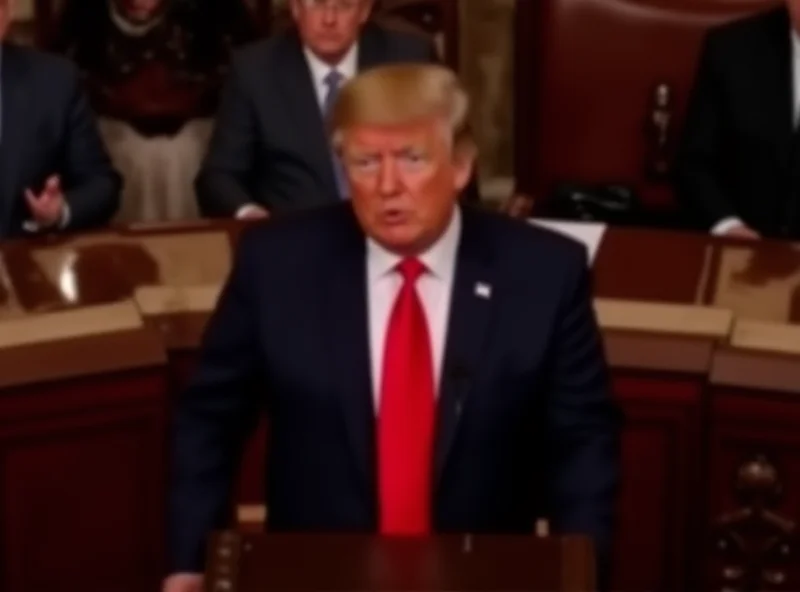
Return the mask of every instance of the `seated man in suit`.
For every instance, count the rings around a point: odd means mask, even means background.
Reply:
[[[2,107],[2,125],[0,129],[0,239],[53,230],[75,230],[101,226],[111,219],[118,208],[121,180],[114,170],[98,132],[93,115],[82,93],[76,69],[66,60],[33,50],[4,43],[0,49],[0,103]],[[5,35],[10,19],[8,0],[0,0],[0,38]]]
[[[800,238],[800,131],[797,126],[800,109],[800,0],[786,0],[785,6],[712,29],[705,40],[694,87],[688,106],[684,132],[676,163],[676,188],[679,199],[698,216],[702,224],[716,234],[749,239],[767,237]]]
[[[398,62],[429,62],[437,59],[433,43],[423,37],[388,30],[368,21],[374,0],[289,0],[294,28],[245,49],[234,61],[223,95],[208,153],[196,181],[197,196],[201,213],[212,216],[263,217],[270,212],[278,213],[336,201],[348,197],[348,187],[327,138],[325,122],[329,108],[342,84],[359,72],[377,65]]]
[[[210,531],[225,526],[231,503],[230,491],[243,441],[263,410],[270,416],[267,499],[269,531],[353,531],[421,535],[437,531],[531,533],[537,517],[546,516],[555,531],[592,535],[606,566],[618,474],[618,410],[610,396],[607,369],[593,307],[586,250],[574,241],[512,218],[459,202],[459,196],[469,181],[476,150],[467,128],[468,98],[452,72],[440,65],[388,65],[359,75],[343,89],[332,118],[333,136],[351,188],[351,200],[262,223],[243,233],[228,280],[207,328],[195,376],[176,404],[173,429],[170,504],[170,575],[165,592],[200,591],[204,544]]]

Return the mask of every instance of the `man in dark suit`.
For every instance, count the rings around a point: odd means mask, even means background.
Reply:
[[[121,180],[113,168],[100,138],[93,116],[81,91],[76,69],[66,60],[33,50],[4,43],[0,49],[0,104],[2,108],[2,121],[0,127],[0,239],[53,230],[75,230],[101,226],[110,220],[118,208]],[[5,35],[10,16],[7,0],[0,0],[0,37]]]
[[[222,99],[208,153],[196,181],[197,196],[201,212],[211,216],[259,217],[334,202],[348,197],[348,188],[328,141],[325,126],[326,115],[340,87],[357,73],[377,65],[399,62],[429,62],[437,60],[433,43],[421,36],[387,30],[369,21],[373,0],[289,0],[295,27],[245,49],[234,60]],[[471,198],[477,198],[477,187],[473,184]]]
[[[682,141],[677,155],[675,180],[678,197],[703,225],[715,234],[752,239],[761,236],[800,239],[800,132],[797,127],[800,99],[800,1],[787,0],[786,6],[717,27],[709,32],[703,47],[693,91],[689,102]]]
[[[199,591],[204,542],[210,531],[226,526],[231,486],[242,444],[263,410],[270,416],[267,499],[269,531],[355,531],[419,535],[435,531],[530,533],[538,516],[548,518],[554,531],[592,535],[606,566],[618,472],[618,410],[610,397],[607,370],[593,308],[586,250],[573,241],[506,216],[458,203],[473,168],[475,147],[467,129],[467,97],[451,70],[435,65],[398,65],[376,68],[355,78],[342,92],[333,114],[333,141],[344,163],[352,200],[269,221],[247,231],[241,239],[231,274],[207,328],[196,374],[176,406],[173,426],[170,513],[171,576],[166,581],[165,592]]]

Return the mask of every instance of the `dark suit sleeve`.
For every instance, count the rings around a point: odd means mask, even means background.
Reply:
[[[202,213],[209,216],[233,216],[240,207],[254,201],[247,188],[248,182],[255,166],[256,128],[257,124],[253,105],[245,87],[242,69],[235,61],[222,92],[221,101],[208,151],[196,180],[195,185],[199,207]]]
[[[552,484],[548,513],[551,525],[556,532],[592,535],[595,541],[601,582],[607,581],[616,492],[619,476],[619,435],[621,415],[610,394],[610,384],[598,326],[593,309],[590,276],[584,253],[577,263],[569,267],[571,271],[558,316],[552,362],[552,373],[547,406],[547,451]]]
[[[255,270],[249,260],[255,249],[247,245],[249,236],[245,235],[241,240],[232,271],[206,329],[196,372],[175,407],[171,435],[171,483],[169,493],[169,568],[171,573],[202,571],[206,540],[209,532],[228,525],[232,486],[245,440],[257,423],[263,391],[257,351],[259,347],[255,328],[257,322],[251,283]]]
[[[67,118],[65,123],[66,145],[65,156],[62,170],[57,172],[61,175],[67,203],[70,211],[68,229],[81,229],[100,226],[108,223],[116,213],[120,203],[120,194],[122,183],[120,175],[115,171],[100,135],[94,115],[81,88],[77,72],[72,70],[69,79]]]
[[[708,38],[703,46],[694,84],[687,107],[686,119],[677,155],[675,177],[677,196],[689,212],[696,215],[703,226],[711,227],[723,219],[737,215],[725,192],[721,182],[721,154],[724,148],[723,127],[723,90],[719,77],[720,57],[712,38]]]

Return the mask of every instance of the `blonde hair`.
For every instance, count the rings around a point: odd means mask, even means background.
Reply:
[[[454,154],[474,154],[475,145],[469,124],[469,96],[453,71],[441,65],[413,63],[389,65],[373,68],[355,77],[344,86],[340,92],[328,122],[334,147],[341,151],[344,131],[359,125],[396,126],[436,118],[441,120],[447,127],[448,138],[451,142]]]

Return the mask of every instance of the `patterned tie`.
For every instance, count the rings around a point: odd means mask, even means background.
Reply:
[[[328,118],[335,103],[338,92],[344,80],[344,76],[336,70],[331,70],[325,77],[323,81],[328,90],[323,101],[323,113],[325,118]],[[333,165],[336,181],[338,195],[343,199],[349,198],[349,189],[343,167],[341,162],[336,154],[332,154]]]
[[[386,336],[378,421],[378,436],[380,528],[381,534],[393,535],[397,534],[414,535],[427,534],[430,529],[431,480],[435,405],[432,355],[427,322],[416,288],[416,282],[425,270],[424,265],[416,259],[406,259],[399,264],[398,270],[403,277],[403,284],[395,303],[389,322]]]

